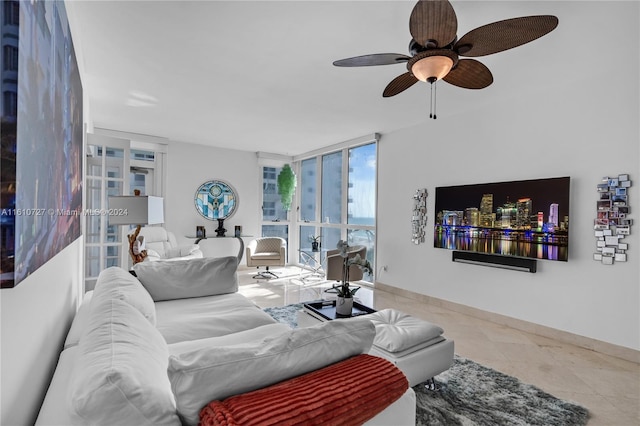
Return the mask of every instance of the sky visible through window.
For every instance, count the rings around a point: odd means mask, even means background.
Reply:
[[[368,225],[375,225],[375,196],[376,174],[376,144],[370,144],[351,149],[349,156],[349,181],[350,185],[348,194],[349,200],[349,223],[353,224]]]

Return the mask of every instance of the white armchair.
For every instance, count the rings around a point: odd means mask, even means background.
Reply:
[[[263,237],[251,241],[246,248],[246,261],[248,267],[258,267],[265,266],[266,270],[257,274],[252,278],[259,278],[268,279],[272,277],[277,278],[277,275],[269,270],[269,266],[285,266],[286,262],[286,240],[279,237]]]
[[[177,241],[174,234],[161,227],[143,227],[139,235],[144,238],[143,243],[144,247],[147,251],[147,261],[189,259],[202,258],[203,254],[198,245],[193,244],[178,246]]]

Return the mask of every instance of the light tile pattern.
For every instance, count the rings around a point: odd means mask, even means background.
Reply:
[[[359,302],[377,309],[394,308],[443,326],[447,338],[455,340],[455,352],[459,355],[518,378],[524,382],[532,384],[560,398],[577,403],[587,408],[591,412],[590,426],[640,426],[640,365],[635,363],[544,337],[511,328],[440,307],[431,305],[402,296],[364,286],[356,295]],[[251,278],[255,273],[255,268],[239,268],[240,292],[263,308],[326,298],[336,297],[324,291],[332,285],[318,277],[313,277],[296,267],[274,269],[280,278],[269,280],[256,280]]]

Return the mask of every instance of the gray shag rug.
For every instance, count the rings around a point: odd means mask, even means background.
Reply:
[[[542,425],[586,425],[590,414],[585,408],[559,399],[531,385],[523,383],[514,377],[504,374],[465,358],[455,355],[452,367],[448,370],[435,377],[436,391],[427,389],[422,385],[414,386],[418,405],[416,424],[421,425]]]
[[[525,384],[515,378],[456,355],[452,367],[434,378],[437,390],[433,390],[422,384],[413,387],[417,401],[416,426],[461,426],[534,425],[555,426],[586,425],[589,418],[589,412],[581,406],[561,400],[531,385]],[[297,327],[297,312],[302,308],[302,304],[293,304],[288,306],[263,309],[279,322],[288,324],[293,328]]]

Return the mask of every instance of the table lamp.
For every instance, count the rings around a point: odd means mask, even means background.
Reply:
[[[134,196],[110,196],[108,199],[109,225],[137,225],[134,233],[128,235],[129,245],[129,252],[134,264],[141,262],[146,258],[147,253],[144,249],[144,242],[143,237],[138,238],[142,225],[159,224],[164,223],[164,213],[163,198],[155,196],[140,196],[140,191],[135,189]]]

